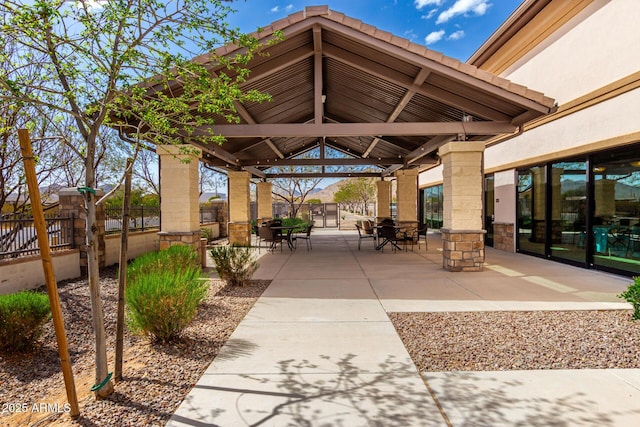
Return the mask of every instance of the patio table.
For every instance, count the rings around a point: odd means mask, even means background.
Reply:
[[[271,226],[270,229],[279,231],[282,233],[284,230],[286,233],[286,239],[288,247],[291,251],[294,249],[294,245],[292,240],[292,236],[293,230],[294,230],[300,227],[298,226]]]

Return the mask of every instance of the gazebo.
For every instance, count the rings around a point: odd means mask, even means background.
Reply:
[[[483,153],[486,141],[496,135],[516,133],[523,124],[555,110],[554,99],[369,25],[323,6],[309,7],[263,28],[258,37],[266,41],[278,30],[284,35],[284,40],[265,49],[267,55],[255,57],[247,66],[252,71],[242,89],[255,89],[272,95],[272,103],[236,105],[242,122],[235,124],[222,124],[196,131],[214,132],[227,138],[223,146],[201,146],[201,161],[229,171],[229,235],[231,243],[250,244],[250,178],[258,178],[258,217],[271,217],[271,178],[304,176],[339,177],[375,176],[381,178],[377,183],[379,216],[390,216],[391,179],[397,179],[397,221],[418,221],[418,173],[437,164],[443,164],[444,203],[443,266],[452,271],[478,271],[484,263],[483,198]],[[175,146],[161,146],[156,150],[161,157],[162,227],[160,234],[161,246],[177,241],[195,245],[199,238],[197,162],[183,163]],[[311,172],[281,174],[273,166],[298,166],[314,166]],[[219,48],[217,54],[233,55],[238,47],[230,45]],[[326,156],[328,148],[344,153],[344,159]],[[300,158],[311,149],[320,154],[315,158]],[[370,166],[366,172],[354,167],[363,165]],[[207,61],[205,55],[194,60]],[[222,117],[215,123],[226,123]]]

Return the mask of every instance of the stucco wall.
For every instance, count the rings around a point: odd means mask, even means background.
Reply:
[[[639,132],[638,111],[640,111],[640,89],[636,89],[611,99],[526,132],[519,136],[487,148],[485,152],[485,169],[497,168],[517,161],[521,166],[526,159],[533,159],[533,163],[538,161],[537,157],[555,153],[559,156],[564,156],[602,147],[589,147],[589,145],[621,136]]]
[[[640,70],[640,57],[637,53],[640,45],[640,32],[637,27],[640,20],[640,5],[638,0],[596,0],[581,12],[564,27],[546,40],[504,72],[501,76],[555,98],[560,105]]]
[[[132,259],[147,252],[158,250],[159,242],[158,234],[157,230],[150,231],[129,233],[128,238],[128,259]],[[109,266],[110,265],[118,264],[120,255],[120,234],[111,235],[105,236],[105,265]]]
[[[7,294],[30,289],[34,289],[39,287],[45,285],[45,281],[41,258],[40,256],[32,256],[9,260],[0,261],[0,294]],[[79,252],[76,248],[71,250],[63,251],[52,253],[52,261],[56,280],[60,281],[80,277],[80,261]]]

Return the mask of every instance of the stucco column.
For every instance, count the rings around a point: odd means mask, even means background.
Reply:
[[[177,244],[188,245],[198,248],[200,244],[199,195],[198,160],[202,153],[188,145],[158,145],[156,151],[160,158],[161,219],[161,229],[159,233],[159,249],[164,249]]]
[[[244,171],[228,171],[228,177],[229,193],[228,197],[229,201],[229,222],[228,229],[229,243],[244,246],[249,246],[251,242],[250,207],[250,181],[251,173]]]
[[[257,185],[257,219],[271,219],[273,216],[273,210],[272,203],[273,205],[272,190],[272,183],[268,182],[259,182]]]
[[[377,218],[391,218],[391,181],[380,180],[382,181],[376,181],[377,193]]]
[[[418,169],[411,169],[409,170],[400,170],[395,172],[397,183],[396,196],[397,208],[396,221],[405,223],[410,222],[417,222],[418,192]]]
[[[443,253],[443,267],[450,271],[481,271],[484,263],[484,235],[486,231],[482,229],[483,199],[483,178],[482,161],[484,149],[484,142],[456,141],[447,144],[440,148],[439,153],[443,167],[443,196],[444,224],[442,229]]]

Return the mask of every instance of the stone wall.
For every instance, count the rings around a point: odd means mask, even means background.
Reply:
[[[474,230],[451,230],[442,228],[441,231],[443,247],[443,268],[449,271],[456,272],[482,271],[485,259],[484,240],[485,230],[476,231]]]
[[[515,225],[512,223],[499,223],[493,222],[494,236],[494,248],[500,250],[508,252],[515,252],[515,237],[514,233]]]

